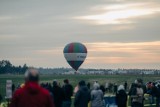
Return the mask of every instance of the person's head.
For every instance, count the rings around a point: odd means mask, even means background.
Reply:
[[[69,80],[67,79],[65,79],[64,82],[64,84],[69,84]]]
[[[151,84],[153,88],[154,86],[155,88],[155,83],[154,82]]]
[[[79,85],[79,87],[85,86],[86,84],[84,80],[81,80],[78,85]]]
[[[121,85],[118,87],[118,91],[123,90],[125,90],[123,85]]]
[[[143,82],[142,79],[137,79],[136,78],[135,83],[138,87],[141,87]]]
[[[53,81],[53,86],[57,86],[58,84],[56,80]]]
[[[101,86],[97,83],[94,83],[93,88],[94,90],[98,90],[100,87]]]
[[[25,82],[38,82],[39,80],[39,75],[38,70],[32,67],[31,67],[27,69],[25,73]]]

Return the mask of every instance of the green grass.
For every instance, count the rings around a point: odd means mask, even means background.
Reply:
[[[105,84],[106,82],[117,83],[118,85],[123,84],[124,84],[124,81],[126,81],[130,84],[137,78],[142,78],[144,81],[145,82],[151,81],[158,80],[160,79],[159,76],[160,75],[143,75],[143,78],[142,75],[41,75],[40,78],[40,82],[48,82],[53,83],[51,82],[55,79],[61,83],[62,86],[63,84],[63,80],[67,78],[73,86],[76,86],[79,81],[81,80],[85,80],[87,82],[93,83],[94,80],[99,81],[100,84]],[[24,75],[0,75],[0,92],[4,98],[5,94],[6,79],[7,80],[12,80],[15,85],[17,86],[18,83],[22,84],[23,82],[24,84]]]

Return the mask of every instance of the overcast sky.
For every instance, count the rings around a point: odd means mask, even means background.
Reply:
[[[160,0],[0,0],[0,60],[6,59],[11,61],[14,65],[22,65],[25,63],[30,66],[41,67],[70,67],[66,62],[63,53],[63,49],[65,45],[71,42],[80,42],[86,45],[88,50],[88,54],[87,58],[81,67],[82,68],[153,68],[160,69]]]

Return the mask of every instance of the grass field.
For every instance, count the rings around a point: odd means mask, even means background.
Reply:
[[[125,80],[126,81],[130,84],[130,83],[135,82],[133,81],[137,78],[141,78],[145,81],[144,82],[152,81],[160,79],[160,76],[158,75],[143,75],[143,77],[140,75],[41,75],[40,78],[40,82],[50,82],[50,83],[55,79],[61,83],[62,86],[63,84],[63,80],[67,78],[73,86],[76,86],[79,81],[81,80],[85,80],[87,82],[94,83],[92,82],[96,80],[101,84],[105,84],[106,82],[117,83],[119,86],[119,84],[123,84]],[[0,93],[4,96],[5,94],[5,90],[6,80],[12,80],[15,85],[17,86],[18,82],[20,84],[24,83],[24,76],[22,75],[0,75]]]
[[[76,86],[79,81],[81,80],[85,80],[87,82],[93,83],[94,80],[95,82],[95,80],[99,82],[99,83],[104,85],[106,82],[117,83],[118,85],[123,84],[124,84],[124,81],[127,81],[129,85],[130,84],[137,78],[142,78],[144,81],[145,82],[159,80],[160,78],[160,76],[158,75],[142,75],[144,76],[140,75],[41,75],[40,78],[40,83],[43,82],[48,82],[53,83],[51,82],[55,79],[61,83],[62,86],[63,84],[63,80],[67,78],[73,86]],[[4,98],[5,94],[5,90],[6,80],[12,80],[15,85],[24,83],[24,76],[22,75],[0,75],[0,92]]]

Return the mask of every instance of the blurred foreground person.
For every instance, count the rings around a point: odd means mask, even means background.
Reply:
[[[26,71],[25,76],[25,86],[16,90],[11,101],[10,107],[55,107],[52,99],[48,91],[45,89],[41,87],[40,86],[38,83],[39,79],[39,75],[37,70],[33,68],[30,68]]]
[[[76,94],[75,97],[74,103],[74,107],[88,107],[88,104],[90,100],[90,94],[88,89],[85,83],[86,82],[82,80],[82,81],[79,82],[79,89]]]
[[[67,79],[65,79],[64,82],[64,86],[62,87],[64,95],[62,106],[63,107],[71,107],[71,97],[73,94],[73,89],[72,85],[69,84],[69,80]]]
[[[91,92],[91,107],[104,107],[103,96],[104,95],[102,91],[101,89],[100,91],[100,87],[99,84],[94,84],[93,86],[93,90]]]
[[[123,85],[120,85],[118,88],[118,90],[116,94],[116,102],[118,106],[119,107],[128,107],[126,106],[127,102],[127,95],[125,89]]]

